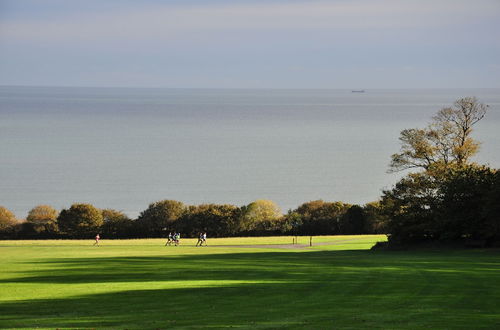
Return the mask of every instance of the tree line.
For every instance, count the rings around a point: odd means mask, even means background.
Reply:
[[[214,204],[186,205],[179,201],[171,200],[163,200],[150,204],[136,219],[132,219],[122,212],[111,209],[99,209],[90,204],[77,203],[59,212],[49,205],[39,205],[30,210],[25,221],[18,221],[12,212],[0,205],[0,234],[2,238],[20,239],[37,238],[90,238],[99,233],[105,238],[135,238],[164,237],[170,232],[181,232],[184,237],[197,237],[200,232],[206,232],[211,237],[282,235],[362,234],[375,233],[382,233],[381,229],[374,221],[374,205],[370,204],[363,207],[339,202],[311,201],[303,204],[296,209],[283,214],[275,203],[269,200],[257,200],[243,207],[227,204]]]
[[[471,158],[478,152],[480,145],[471,135],[473,128],[486,114],[488,106],[471,97],[458,99],[452,106],[440,109],[426,128],[403,129],[400,134],[401,150],[391,156],[389,172],[406,171],[405,175],[390,189],[384,190],[379,200],[362,206],[339,202],[309,201],[283,215],[274,202],[267,200],[258,200],[241,207],[225,204],[186,205],[176,200],[164,200],[153,203],[134,220],[120,211],[109,209],[100,210],[89,204],[74,204],[69,208],[58,211],[47,205],[37,206],[30,211],[25,221],[17,221],[11,211],[0,206],[0,238],[88,238],[99,232],[105,237],[118,238],[163,237],[170,231],[178,231],[189,237],[194,237],[200,232],[206,232],[212,237],[267,235],[312,235],[363,234],[386,233],[389,246],[415,245],[423,242],[460,243],[483,246],[500,244],[500,172],[496,169],[472,162]]]

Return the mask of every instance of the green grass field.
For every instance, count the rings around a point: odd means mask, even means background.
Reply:
[[[210,239],[208,247],[194,247],[195,240],[183,240],[179,247],[165,247],[163,239],[102,241],[99,247],[92,246],[93,241],[0,241],[0,328],[154,328],[192,329],[196,328],[287,329],[397,329],[406,328],[461,329],[500,329],[500,250],[394,251],[369,251],[376,241],[385,240],[384,236],[327,236],[313,238],[313,247],[272,245],[292,243],[292,237]],[[310,238],[302,236],[297,243],[307,245]]]

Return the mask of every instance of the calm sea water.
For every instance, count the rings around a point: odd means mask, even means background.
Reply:
[[[174,199],[189,203],[228,203],[243,205],[257,199],[273,199],[285,211],[307,201],[318,199],[356,203],[365,203],[378,199],[382,189],[391,187],[402,174],[386,174],[391,154],[399,150],[398,136],[401,129],[425,126],[436,111],[460,97],[475,96],[491,106],[487,117],[477,125],[474,136],[483,142],[477,161],[500,168],[500,89],[451,90],[368,90],[364,93],[353,93],[349,90],[235,90],[74,88],[0,87],[0,204],[12,210],[22,219],[34,205],[49,204],[59,209],[68,207],[75,202],[89,202],[101,208],[115,208],[135,217],[152,202],[163,199]]]

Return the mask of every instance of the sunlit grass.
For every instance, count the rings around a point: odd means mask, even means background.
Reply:
[[[0,328],[228,328],[233,327],[245,329],[266,328],[328,329],[333,328],[359,329],[388,328],[394,329],[443,328],[497,328],[500,324],[500,310],[497,303],[500,292],[500,255],[497,250],[399,251],[395,252],[367,250],[378,240],[385,240],[385,236],[326,236],[313,238],[313,247],[283,249],[271,244],[291,244],[291,237],[276,237],[209,239],[209,247],[195,247],[195,240],[183,240],[179,247],[165,247],[162,239],[138,240],[103,240],[100,247],[92,246],[93,240],[69,241],[0,241]],[[309,237],[299,237],[298,244],[309,244]]]
[[[281,244],[292,244],[296,238],[296,244],[304,244],[308,245],[310,242],[310,236],[272,236],[268,237],[241,237],[219,238],[208,238],[209,245],[258,245]],[[11,246],[69,246],[73,245],[78,246],[92,246],[95,241],[91,238],[86,240],[66,240],[62,239],[58,240],[6,240],[0,241],[0,246],[6,247]],[[121,246],[125,245],[136,246],[157,246],[164,245],[167,240],[162,238],[148,239],[108,239],[101,237],[100,246]],[[314,243],[332,242],[350,240],[361,240],[371,242],[383,241],[387,239],[385,235],[338,235],[334,236],[313,236],[312,241]],[[181,238],[181,246],[191,246],[196,244],[197,239],[193,238]]]

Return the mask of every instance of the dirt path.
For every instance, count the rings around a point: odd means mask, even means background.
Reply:
[[[223,247],[230,248],[260,248],[283,249],[305,249],[310,247],[309,244],[256,244],[254,245],[210,245],[210,247],[225,248]],[[312,246],[337,245],[347,242],[360,240],[358,239],[346,239],[342,240],[338,240],[325,242],[314,243],[314,239]]]

